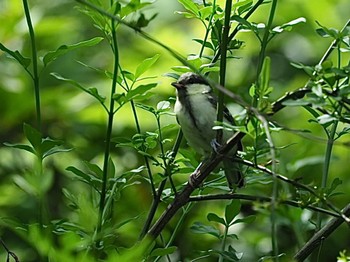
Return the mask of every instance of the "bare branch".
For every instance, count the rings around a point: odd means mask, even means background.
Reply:
[[[350,204],[348,204],[342,211],[343,216],[332,219],[307,242],[297,253],[294,257],[295,261],[304,261],[321,243],[345,221],[343,218],[344,215],[346,217],[350,216]]]
[[[188,182],[182,191],[177,195],[173,201],[167,208],[153,226],[148,233],[151,236],[155,238],[159,235],[166,225],[179,209],[183,206],[189,202],[190,196],[194,190],[200,186],[200,185],[205,179],[215,168],[218,165],[225,155],[227,153],[238,143],[245,134],[238,131],[232,138],[228,140],[227,144],[223,146],[218,150],[217,154],[214,154],[197,169],[191,176],[191,183]]]
[[[272,201],[271,197],[262,196],[258,196],[243,194],[239,194],[233,193],[235,194],[223,194],[207,195],[203,195],[190,197],[189,201],[191,202],[198,201],[219,200],[223,200],[224,199],[228,200],[232,199],[236,199],[252,201],[266,202],[270,202]],[[291,200],[279,200],[278,203],[300,208],[303,208],[322,213],[335,217],[339,218],[341,217],[338,213],[330,211],[325,209],[310,205],[306,206],[301,206],[299,202]]]

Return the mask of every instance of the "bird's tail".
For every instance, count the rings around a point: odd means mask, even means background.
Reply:
[[[229,188],[234,190],[234,189],[243,187],[245,183],[245,181],[243,173],[241,171],[241,165],[233,160],[234,159],[228,158],[230,159],[224,159],[223,162],[224,170],[225,174],[228,184]]]

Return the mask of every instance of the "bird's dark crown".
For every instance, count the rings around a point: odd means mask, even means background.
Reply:
[[[201,76],[192,72],[189,72],[182,74],[179,78],[177,82],[177,83],[183,86],[189,85],[192,84],[200,84],[209,85],[209,83]]]

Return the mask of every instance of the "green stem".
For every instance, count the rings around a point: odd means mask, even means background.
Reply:
[[[170,172],[168,163],[166,161],[165,151],[164,149],[163,142],[163,138],[161,130],[160,117],[159,115],[156,115],[157,124],[159,132],[159,141],[160,145],[161,153],[165,174],[169,179],[170,184],[174,193],[177,194],[176,188],[171,176],[171,172]]]
[[[220,69],[220,85],[225,87],[226,66],[227,51],[229,31],[230,31],[230,20],[231,14],[232,0],[226,0],[225,9],[225,14],[223,30],[221,42],[221,48]],[[223,122],[224,100],[224,94],[223,92],[219,92],[218,96],[217,115],[217,121],[219,122]],[[217,140],[221,145],[222,139],[222,131],[220,128],[217,133]]]
[[[29,8],[27,0],[23,0],[23,3],[25,15],[28,27],[30,37],[31,45],[32,56],[33,68],[33,75],[31,75],[34,84],[35,100],[36,109],[37,127],[40,132],[41,130],[41,112],[40,99],[39,78],[38,70],[37,55],[35,36],[33,27],[30,14]]]
[[[333,146],[334,144],[334,140],[338,124],[338,121],[335,121],[332,126],[330,133],[327,133],[328,139],[326,149],[324,162],[322,174],[321,188],[323,189],[327,187],[327,185],[329,170],[332,153]],[[322,216],[319,212],[317,218],[317,228],[321,230],[322,222]],[[327,129],[326,132],[328,132]]]
[[[265,0],[260,0],[255,3],[255,4],[247,13],[243,18],[246,20],[252,15],[255,11],[264,1]],[[235,36],[238,32],[239,31],[239,27],[237,25],[236,27],[230,35],[228,39],[229,41],[230,42]],[[211,63],[215,63],[220,57],[221,51],[220,47],[219,49],[216,53],[214,57],[211,62]]]
[[[153,177],[150,166],[148,157],[146,156],[144,156],[144,159],[146,167],[150,181],[153,197],[154,199],[156,196],[156,191],[154,183]],[[130,101],[132,110],[134,117],[137,130],[138,134],[141,134],[141,128],[140,126],[138,117],[134,101],[132,100]],[[143,148],[142,149],[143,151]]]
[[[101,196],[99,206],[99,215],[97,229],[97,234],[101,231],[103,223],[104,218],[103,216],[106,198],[108,177],[108,166],[110,155],[110,150],[112,131],[114,115],[114,101],[112,98],[116,91],[118,70],[119,60],[119,54],[118,45],[116,37],[116,33],[115,24],[113,19],[111,19],[112,37],[112,48],[114,51],[114,67],[112,84],[110,96],[110,102],[108,114],[108,121],[107,125],[105,147],[103,167],[103,176],[102,181]]]
[[[199,55],[200,59],[203,55],[204,49],[205,49],[205,45],[209,36],[209,34],[211,30],[213,21],[213,17],[214,17],[216,10],[215,12],[216,6],[216,0],[214,0],[212,4],[212,12],[209,19],[208,25],[207,27],[204,21],[202,21],[206,29],[205,35],[203,41],[203,43],[200,50]],[[204,0],[203,3],[205,7],[206,5],[206,4]]]
[[[39,210],[38,218],[39,224],[42,230],[44,228],[46,221],[46,208],[45,193],[43,190],[41,185],[41,181],[43,176],[43,161],[41,157],[39,156],[37,156],[36,164],[35,169],[35,173],[38,189],[39,190],[38,195],[38,207],[39,205],[38,212]]]
[[[271,239],[272,251],[275,261],[279,261],[278,256],[277,234],[276,215],[277,198],[278,190],[278,183],[277,179],[275,175],[275,168],[276,164],[273,143],[271,139],[268,124],[266,121],[263,121],[265,131],[269,142],[272,160],[273,168],[272,166],[273,180],[272,198],[271,205]],[[259,55],[259,60],[257,69],[256,86],[257,91],[260,87],[260,75],[263,65],[266,54],[266,49],[269,41],[270,31],[275,14],[277,5],[277,0],[273,0],[272,3],[267,25],[265,30],[261,44],[261,49]],[[253,102],[253,107],[256,107],[258,103],[258,92],[256,91],[254,95]]]
[[[324,128],[328,138],[326,149],[322,175],[321,188],[324,189],[327,187],[327,184],[332,153],[332,151],[335,139],[337,127],[339,122],[335,120],[329,133],[327,129],[328,128]],[[339,41],[337,41],[337,55],[338,57],[337,66],[339,70],[341,66],[341,53],[340,48]],[[317,214],[317,228],[321,230],[322,222],[322,218],[321,214]],[[335,88],[335,90],[339,90],[339,80],[337,80]],[[339,116],[340,114],[342,109],[340,106],[340,110],[338,107]]]
[[[227,225],[226,224],[225,229],[221,245],[221,252],[224,252],[225,250],[227,237],[228,233],[229,225]],[[224,258],[221,254],[218,261],[221,262],[225,261],[224,260]]]
[[[141,233],[138,239],[142,239],[146,234],[149,229],[153,219],[158,206],[161,200],[161,196],[165,186],[167,179],[164,179],[160,184],[156,193],[158,194],[154,195],[153,201],[146,221]],[[172,150],[172,156],[173,158],[169,160],[168,165],[168,166],[173,162],[178,151],[179,150],[183,135],[182,131],[180,129],[175,143]]]

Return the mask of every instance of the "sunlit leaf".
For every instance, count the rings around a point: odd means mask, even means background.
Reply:
[[[135,88],[128,91],[125,97],[127,101],[129,101],[133,99],[135,99],[142,96],[151,89],[157,86],[157,83],[149,83],[151,84],[140,85]]]
[[[26,137],[32,146],[37,150],[38,150],[41,144],[42,140],[42,136],[40,132],[36,129],[29,125],[25,123],[24,123],[23,127],[24,133]]]
[[[168,101],[160,101],[157,105],[157,109],[158,111],[162,110],[166,110],[170,108],[170,102]]]
[[[96,37],[91,39],[74,44],[70,45],[63,45],[54,51],[51,51],[49,52],[43,57],[43,61],[45,66],[59,57],[67,53],[68,52],[81,47],[87,47],[96,45],[102,41],[104,39],[101,37]]]
[[[203,224],[199,222],[195,222],[190,228],[192,232],[199,234],[209,234],[214,236],[218,238],[220,238],[220,231],[214,227],[212,226],[208,226]]]
[[[105,100],[106,98],[102,96],[99,94],[97,89],[93,87],[87,88],[83,87],[83,86],[74,80],[66,78],[62,76],[57,73],[51,73],[51,75],[55,77],[57,79],[62,81],[67,82],[77,87],[85,92],[89,94],[95,98],[102,104]]]
[[[36,154],[36,152],[34,148],[28,145],[22,144],[13,144],[5,142],[4,145],[9,146],[7,147],[12,147],[18,149],[24,150],[33,154]]]
[[[272,31],[276,33],[280,33],[284,31],[291,31],[293,27],[294,26],[301,23],[305,23],[306,21],[307,20],[303,17],[301,17],[296,19],[295,19],[287,23],[283,24],[272,29]]]
[[[89,185],[94,187],[97,190],[95,191],[99,191],[102,181],[94,176],[86,173],[80,170],[75,167],[71,166],[69,166],[66,170],[71,172],[81,181]]]
[[[336,120],[336,118],[330,115],[326,114],[322,115],[317,118],[318,122],[322,125],[330,123]]]
[[[226,225],[226,224],[225,220],[217,215],[218,214],[213,213],[209,213],[207,216],[208,221],[212,222],[216,222],[222,224],[222,225]]]
[[[189,11],[197,16],[199,15],[199,9],[197,5],[191,0],[178,0],[179,3],[182,4],[183,7]]]
[[[0,42],[0,50],[4,51],[6,53],[16,60],[26,69],[30,65],[31,61],[32,60],[28,58],[23,56],[22,55],[19,51],[13,51],[7,48],[2,44]]]
[[[144,73],[157,61],[160,56],[161,55],[157,54],[150,58],[148,58],[143,61],[137,66],[135,74],[135,78],[137,79]]]
[[[239,200],[232,200],[230,204],[228,204],[225,208],[225,219],[227,224],[230,224],[235,217],[239,214],[241,208],[241,204]]]

